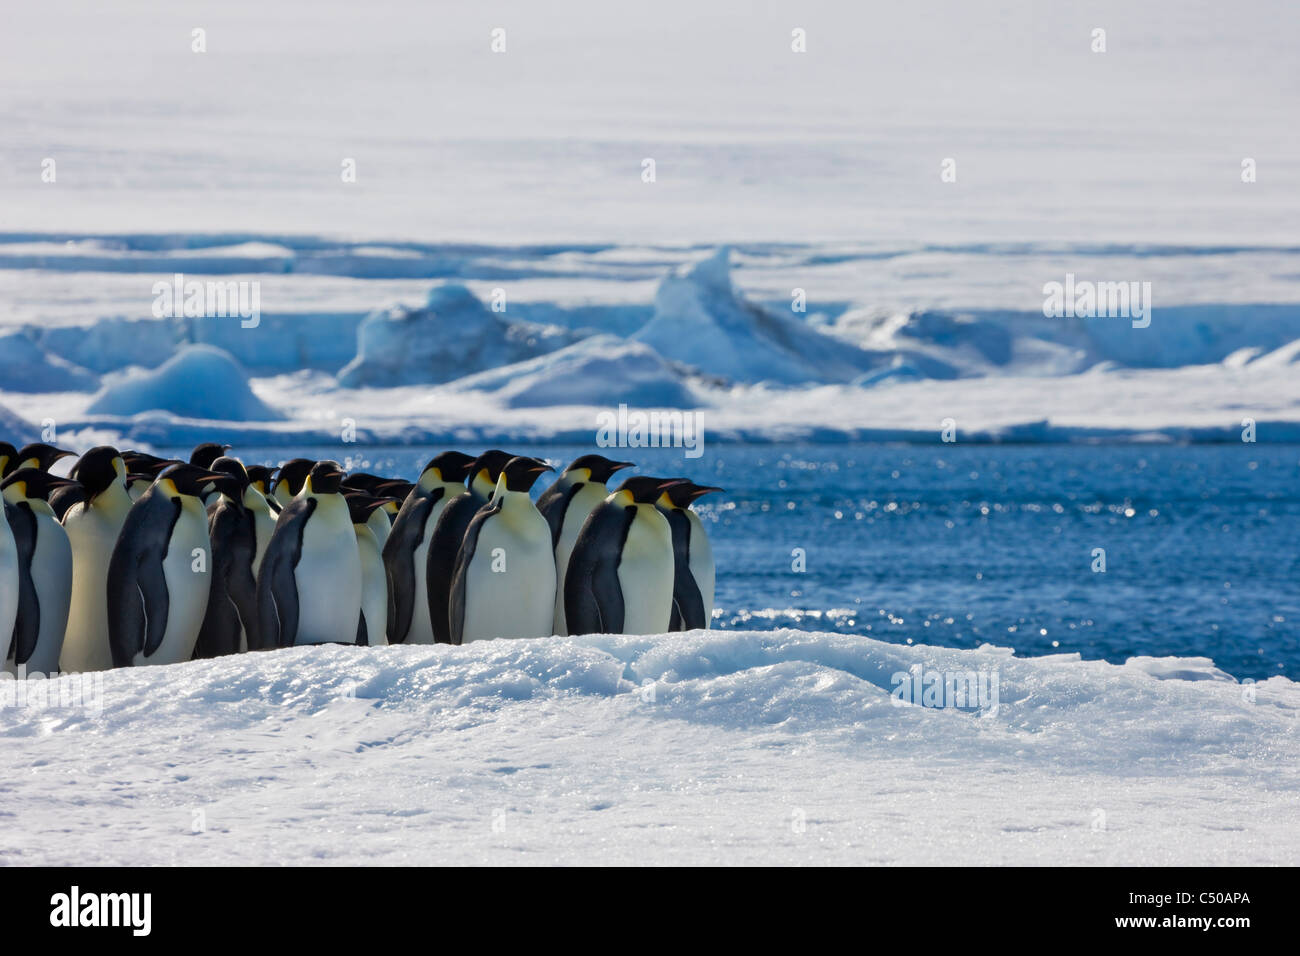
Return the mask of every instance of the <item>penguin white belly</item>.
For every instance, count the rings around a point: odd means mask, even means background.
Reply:
[[[107,590],[108,568],[124,516],[113,517],[96,507],[84,512],[79,503],[68,511],[64,524],[73,551],[72,593],[66,632],[60,659],[60,669],[65,672],[81,672],[105,670],[113,667],[107,620]]]
[[[63,528],[52,515],[37,514],[37,539],[32,558],[31,573],[38,600],[40,617],[37,647],[27,662],[26,669],[28,674],[38,673],[48,675],[58,671],[70,604],[72,575],[72,553],[68,538]]]
[[[585,521],[593,509],[607,497],[608,491],[603,484],[588,482],[573,495],[565,512],[560,534],[555,546],[556,592],[553,615],[553,634],[562,636],[568,634],[564,604],[564,584],[567,567],[579,534]]]
[[[710,542],[699,517],[689,509],[685,511],[691,528],[690,544],[689,567],[699,589],[703,602],[705,617],[705,629],[710,628],[713,615],[715,592],[715,564]]]
[[[175,523],[162,566],[168,597],[167,623],[161,644],[152,655],[146,656],[142,650],[134,656],[132,662],[134,666],[178,663],[191,660],[206,611],[211,583],[211,547],[205,520],[197,503],[191,507],[188,502]],[[201,564],[195,554],[196,550],[203,552]]]
[[[0,662],[7,661],[12,641],[19,602],[19,563],[16,543],[11,529],[0,506],[0,653]]]
[[[300,559],[295,570],[299,620],[295,644],[341,643],[355,644],[361,607],[362,579],[360,559],[354,530],[342,497],[338,495],[324,495],[319,498],[317,507],[304,526]]]
[[[549,525],[534,509],[532,514],[525,513],[512,520],[499,513],[482,525],[475,548],[474,557],[467,570],[462,642],[498,638],[530,638],[550,635],[552,628],[555,601],[556,577]],[[493,570],[494,563],[505,570]]]
[[[367,527],[356,528],[356,537],[361,567],[362,585],[362,612],[365,616],[368,642],[369,646],[387,645],[386,631],[387,627],[387,580],[380,547],[373,532]]]
[[[415,596],[410,625],[404,644],[434,644],[435,640],[430,616],[427,573],[428,555],[430,543],[437,520],[449,499],[445,494],[441,499],[432,506],[425,524],[423,537],[413,552],[413,564],[415,571]]]
[[[623,634],[657,634],[667,632],[670,622],[675,571],[671,531],[666,519],[649,505],[638,505],[638,514],[631,524],[623,548],[617,571],[624,607]]]

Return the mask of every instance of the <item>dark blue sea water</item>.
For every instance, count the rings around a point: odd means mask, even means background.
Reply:
[[[700,509],[713,539],[718,568],[716,627],[755,629],[794,627],[862,634],[889,641],[972,647],[991,642],[1028,654],[1073,652],[1118,663],[1133,655],[1206,655],[1236,677],[1300,676],[1300,447],[1271,445],[776,445],[746,446],[713,444],[696,460],[683,459],[680,450],[625,449],[649,474],[684,475],[728,490],[704,500]],[[294,449],[291,453],[355,459],[351,465],[413,477],[436,448]],[[519,450],[562,463],[589,449],[549,445]],[[247,449],[246,460],[279,460],[290,453]],[[795,571],[795,549],[803,549],[806,571]],[[1105,571],[1096,571],[1095,548],[1105,551]]]

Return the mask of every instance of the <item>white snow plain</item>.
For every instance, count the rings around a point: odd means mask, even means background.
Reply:
[[[32,864],[1017,864],[1291,864],[1300,852],[1300,686],[1283,678],[1240,685],[1206,659],[1136,659],[1120,666],[1063,655],[1027,659],[991,645],[971,651],[891,644],[860,637],[783,630],[491,641],[461,647],[303,648],[104,673],[99,708],[0,706],[0,862]],[[979,710],[897,705],[894,676],[919,665],[924,673],[977,672],[998,679],[997,707]]]

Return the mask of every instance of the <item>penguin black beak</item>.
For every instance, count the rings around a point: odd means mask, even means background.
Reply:
[[[725,489],[714,486],[706,486],[694,485],[689,491],[687,495],[687,504],[692,503],[705,495],[712,493],[723,493]]]

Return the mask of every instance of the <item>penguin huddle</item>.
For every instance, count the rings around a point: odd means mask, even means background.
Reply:
[[[40,442],[20,449],[0,441],[0,660],[11,673],[79,672],[186,660],[304,644],[429,644],[600,632],[638,634],[707,628],[712,617],[715,572],[710,544],[692,502],[719,489],[678,478],[630,477],[611,492],[609,479],[632,464],[587,454],[572,462],[534,504],[531,489],[552,466],[540,459],[492,449],[475,456],[448,450],[430,460],[415,483],[362,472],[346,473],[337,462],[295,458],[275,468],[244,464],[223,444],[203,443],[184,462],[101,445],[82,454],[65,479],[49,473],[53,463],[74,454]]]

